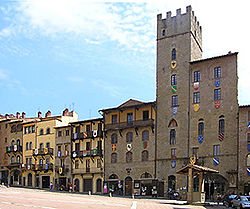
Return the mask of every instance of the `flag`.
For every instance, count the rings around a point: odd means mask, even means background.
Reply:
[[[222,132],[220,133],[219,134],[219,140],[222,141],[223,141],[224,137],[224,133]]]
[[[195,91],[197,91],[199,88],[199,82],[195,82],[193,85]]]
[[[177,87],[178,86],[175,85],[171,86],[172,92],[172,93],[176,93],[177,91]]]
[[[247,173],[249,177],[250,175],[250,168],[247,168]]]
[[[220,161],[219,163],[219,159],[220,158],[216,157],[212,159],[214,160],[213,161],[215,166],[219,165]]]
[[[143,141],[143,149],[146,149],[147,147],[147,143],[148,145],[147,141]]]
[[[87,132],[83,132],[83,138],[87,138]]]
[[[112,151],[116,151],[116,144],[112,144]]]

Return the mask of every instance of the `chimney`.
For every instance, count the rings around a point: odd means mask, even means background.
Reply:
[[[42,112],[40,110],[38,113],[38,118],[42,118]]]
[[[19,119],[20,117],[20,113],[18,112],[16,112],[16,118]]]
[[[25,118],[26,117],[26,113],[24,112],[22,112],[22,118]]]
[[[49,109],[45,115],[45,118],[50,117],[51,117],[51,111]]]
[[[63,112],[63,116],[68,116],[69,114],[69,110],[66,108]]]
[[[9,119],[9,115],[7,114],[5,114],[5,118],[8,119]]]

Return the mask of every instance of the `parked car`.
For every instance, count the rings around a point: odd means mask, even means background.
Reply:
[[[250,196],[238,196],[232,200],[232,207],[235,208],[239,208],[237,207],[244,208],[250,208]]]
[[[232,205],[232,200],[236,197],[238,196],[236,195],[228,195],[228,194],[224,196],[223,200],[223,204],[227,207],[231,207]]]

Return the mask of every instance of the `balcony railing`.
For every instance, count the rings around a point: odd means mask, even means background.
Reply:
[[[103,167],[99,168],[95,167],[91,167],[89,168],[73,168],[73,172],[71,173],[76,174],[80,174],[95,173],[103,173]]]
[[[48,163],[50,164],[22,164],[22,169],[26,170],[41,171],[46,171],[50,170],[53,171],[53,163]]]
[[[7,146],[6,149],[6,153],[17,152],[22,152],[22,146],[18,145],[15,145],[11,146]]]
[[[72,158],[76,158],[91,157],[99,156],[102,157],[103,155],[103,151],[99,149],[93,149],[91,150],[87,150],[77,151],[73,151],[72,154]]]
[[[95,130],[97,131],[90,131],[77,133],[73,133],[72,136],[72,140],[80,140],[92,138],[101,137],[103,136],[103,131],[99,130]]]
[[[137,120],[128,122],[124,122],[108,124],[105,125],[105,131],[110,130],[124,129],[128,128],[141,127],[150,126],[154,126],[154,121],[153,119],[149,119],[147,120]]]
[[[33,155],[53,155],[53,148],[42,148],[40,149],[33,149]]]
[[[7,167],[11,168],[16,167],[21,168],[21,163],[19,162],[11,162]]]

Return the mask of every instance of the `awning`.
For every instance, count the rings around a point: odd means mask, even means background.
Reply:
[[[210,168],[198,165],[190,164],[187,165],[176,171],[177,175],[178,174],[188,175],[188,171],[191,167],[193,169],[193,173],[195,173],[193,174],[201,172],[212,173],[219,173],[218,171]]]

